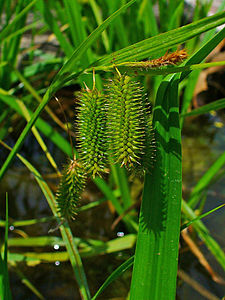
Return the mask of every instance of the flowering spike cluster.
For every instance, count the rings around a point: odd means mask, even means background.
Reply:
[[[120,163],[122,167],[124,164],[128,169],[132,168],[134,164],[139,163],[143,151],[145,135],[144,125],[142,93],[139,83],[132,81],[131,77],[119,74],[110,83],[108,87],[108,133],[110,140],[110,150],[112,151],[115,161]]]
[[[87,88],[80,93],[79,97],[80,101],[79,112],[77,118],[77,136],[79,156],[79,162],[75,159],[71,160],[68,165],[64,168],[56,198],[60,215],[65,218],[75,218],[77,205],[85,186],[86,180],[88,175],[94,176],[99,175],[106,170],[107,160],[107,151],[109,150],[112,154],[113,161],[117,162],[129,169],[134,169],[137,173],[150,170],[154,161],[155,153],[155,146],[154,133],[152,127],[151,112],[147,105],[147,101],[143,96],[142,89],[139,83],[134,81],[128,75],[121,75],[118,71],[118,75],[109,82],[107,96],[103,96],[94,86],[92,90]]]
[[[85,187],[86,179],[85,171],[81,164],[76,160],[70,160],[69,164],[66,165],[62,173],[62,174],[57,194],[56,195],[56,199],[59,213],[61,217],[66,218],[70,217],[73,219],[75,218],[78,201],[80,200],[81,194]]]
[[[95,175],[101,175],[102,172],[105,172],[106,160],[106,114],[105,97],[94,87],[92,90],[88,89],[82,91],[79,95],[80,104],[77,123],[78,125],[78,149],[80,156],[79,156],[87,173],[95,177]]]

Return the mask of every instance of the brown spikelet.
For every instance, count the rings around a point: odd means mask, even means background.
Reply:
[[[188,57],[187,51],[184,49],[180,50],[176,50],[175,52],[169,53],[168,52],[168,51],[161,57],[160,58],[148,61],[149,67],[158,67],[171,65],[175,65],[182,62],[184,60]]]
[[[174,66],[178,64],[183,62],[188,56],[186,49],[181,49],[183,50],[176,50],[175,52],[169,53],[168,51],[162,56],[156,59],[143,61],[137,62],[129,62],[121,63],[119,67],[123,68],[124,67],[130,71],[134,71],[134,75],[138,75],[138,71],[147,71],[150,69],[155,69],[170,66]]]

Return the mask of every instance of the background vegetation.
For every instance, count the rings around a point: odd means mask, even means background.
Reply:
[[[217,8],[214,1],[197,1],[195,6],[188,5],[185,1],[155,1],[135,0],[129,1],[93,0],[85,1],[3,0],[0,4],[1,30],[0,35],[1,58],[0,65],[0,118],[1,164],[0,175],[1,215],[0,298],[5,299],[109,299],[117,297],[135,299],[174,299],[177,290],[177,299],[190,299],[190,294],[185,295],[185,282],[195,290],[191,297],[197,299],[220,299],[223,295],[225,260],[223,239],[210,233],[203,218],[212,213],[211,218],[220,220],[223,212],[221,199],[214,189],[218,185],[224,191],[223,187],[225,158],[222,116],[215,112],[225,108],[224,88],[219,90],[218,97],[203,101],[203,106],[196,108],[196,86],[200,85],[201,70],[209,67],[220,68],[221,74],[225,63],[223,58],[215,61],[209,59],[223,52],[224,28],[217,27],[225,23],[224,0]],[[72,149],[68,135],[69,128],[76,154],[76,92],[86,85],[92,89],[92,72],[94,67],[96,74],[96,87],[103,90],[105,80],[114,77],[115,66],[122,72],[133,76],[143,84],[152,111],[156,142],[156,157],[150,173],[143,178],[136,177],[113,162],[107,175],[90,179],[79,206],[76,220],[61,223],[57,211],[55,195],[63,165],[72,157]],[[203,156],[199,149],[188,152],[185,147],[185,137],[196,135],[213,144],[212,135],[204,137],[204,128],[207,123],[221,134],[220,145],[212,156]],[[142,68],[138,61],[155,59],[181,48],[187,49],[189,57],[179,65],[167,65],[155,68]],[[197,156],[198,163],[205,162],[195,179],[185,173],[182,182],[182,164],[188,167]],[[194,256],[206,279],[196,283],[188,267]],[[180,266],[176,266],[180,247]],[[192,117],[204,115],[204,120]],[[216,198],[210,198],[214,190]]]

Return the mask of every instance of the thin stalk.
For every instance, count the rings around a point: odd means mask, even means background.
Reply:
[[[46,156],[49,161],[49,162],[52,166],[58,175],[60,176],[60,171],[59,171],[55,161],[50,152],[49,152],[47,147],[39,133],[35,126],[33,126],[32,129],[31,129],[36,139]],[[30,115],[24,103],[19,100],[17,100],[17,102],[21,109],[24,115],[24,116],[28,123],[30,120]]]

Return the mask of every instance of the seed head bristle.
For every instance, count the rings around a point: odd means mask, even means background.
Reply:
[[[108,91],[109,95],[108,106],[108,136],[110,136],[110,142],[109,146],[113,154],[115,161],[121,164],[121,166],[125,165],[129,169],[133,167],[135,163],[139,162],[141,152],[144,145],[145,134],[144,125],[144,120],[142,117],[143,113],[142,96],[139,83],[134,83],[129,76],[120,74],[115,76],[114,80],[109,85]]]
[[[103,172],[105,172],[106,164],[106,105],[105,107],[106,99],[95,87],[91,90],[84,90],[80,93],[79,98],[80,106],[78,110],[79,111],[77,119],[78,130],[77,131],[78,151],[82,162],[87,173],[93,176],[99,175]]]
[[[80,199],[86,183],[86,176],[85,171],[81,163],[74,159],[75,160],[70,160],[70,162],[65,166],[61,176],[59,187],[56,196],[56,200],[58,208],[58,212],[62,218],[70,218],[74,219],[76,214],[77,206]]]

